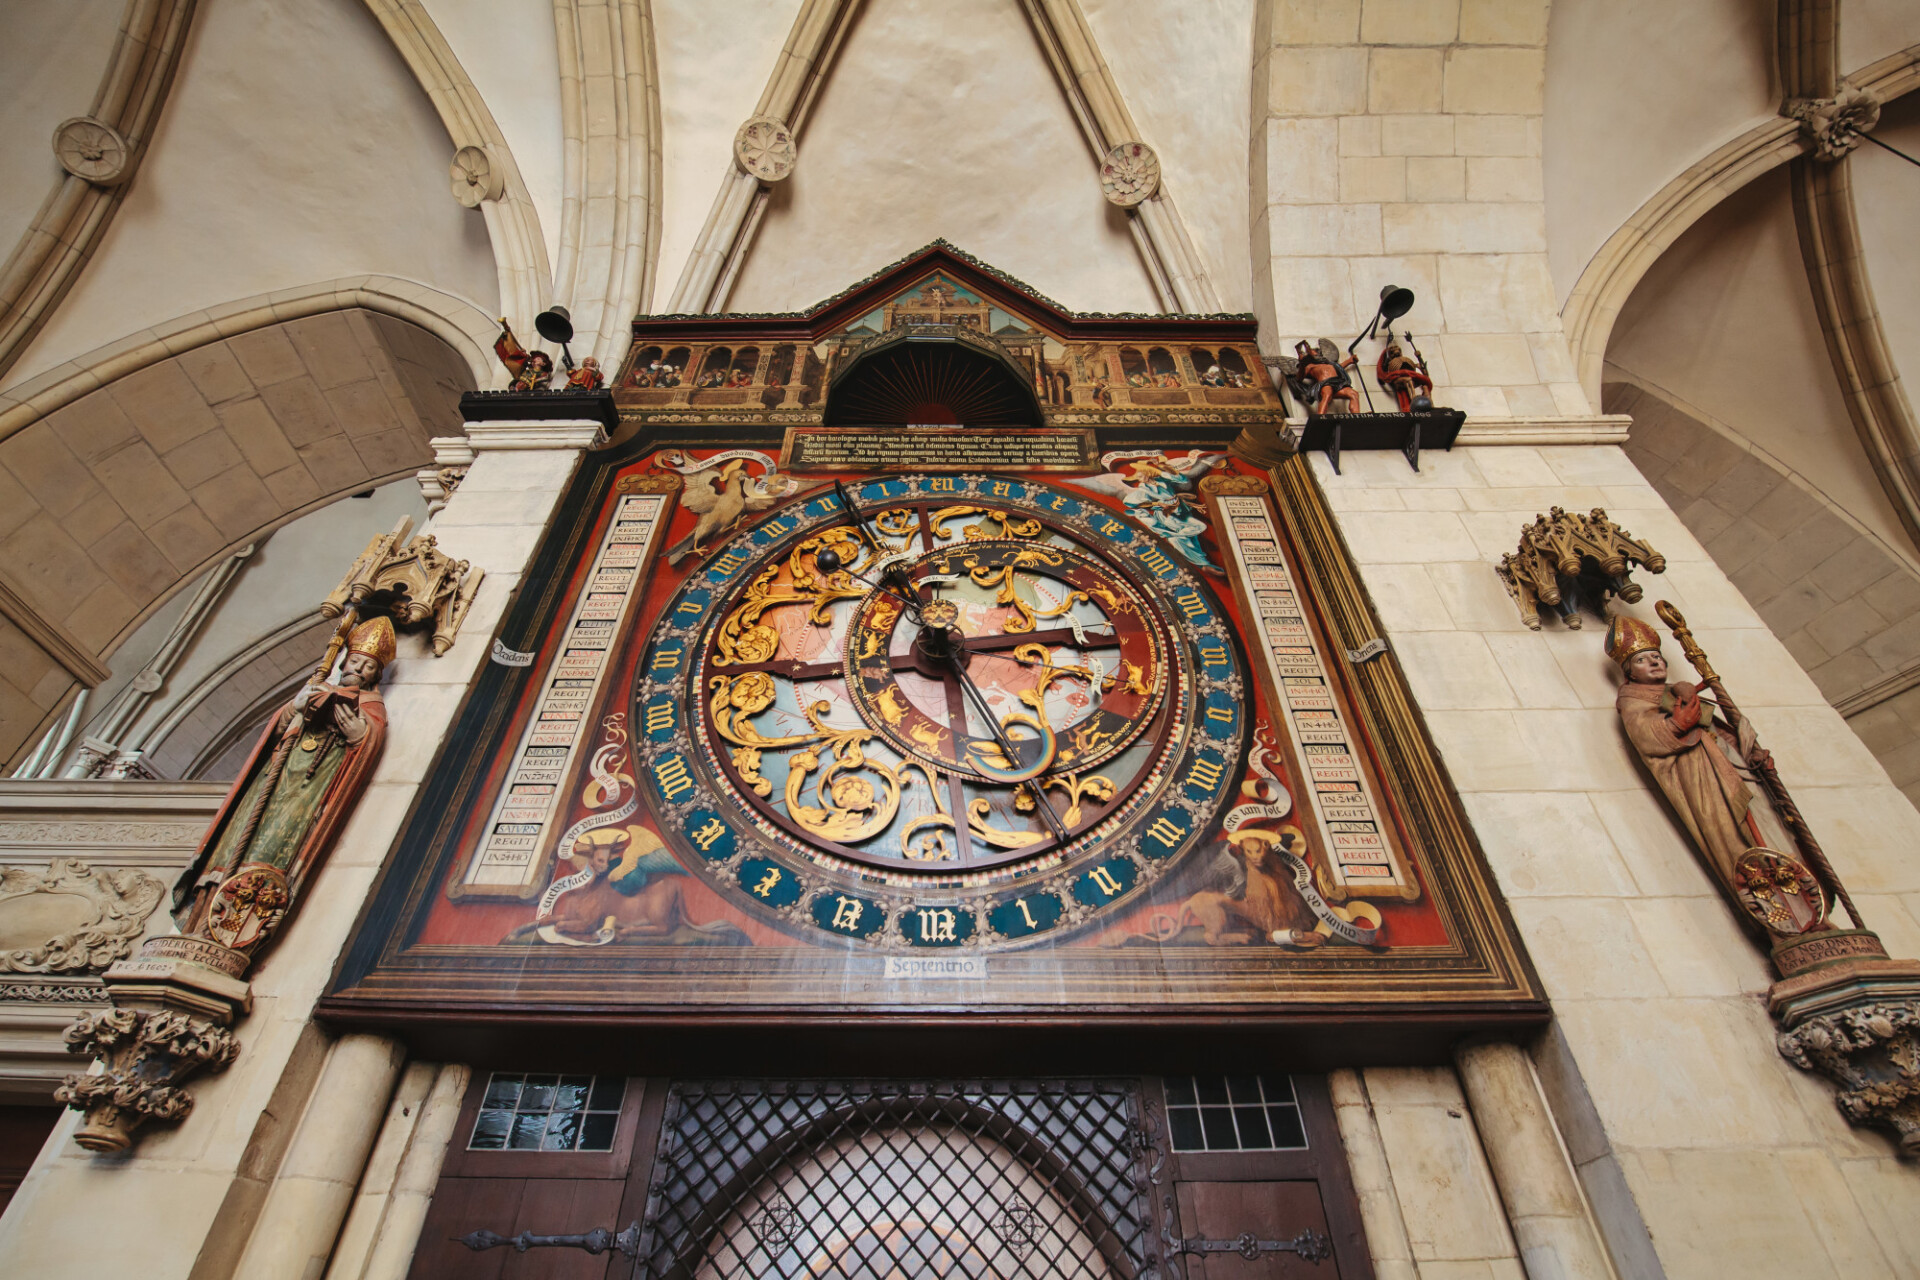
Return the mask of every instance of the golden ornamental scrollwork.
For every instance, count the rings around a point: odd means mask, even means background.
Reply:
[[[1032,539],[1041,536],[1043,527],[1037,519],[1020,517],[1010,512],[974,505],[956,505],[938,509],[930,514],[929,527],[936,538],[946,539],[955,536],[948,522],[962,516],[977,516],[1000,527],[1000,533],[990,532],[984,523],[971,523],[963,526],[959,535],[968,541],[1010,538]]]
[[[859,843],[890,827],[899,805],[902,780],[889,766],[867,758],[862,745],[874,735],[862,730],[836,734],[826,745],[834,758],[822,769],[822,753],[812,748],[792,756],[784,794],[791,819],[811,834],[840,843]],[[807,805],[802,798],[810,777],[817,770],[821,771],[814,788],[819,805]],[[879,779],[879,788],[861,774],[870,773]]]

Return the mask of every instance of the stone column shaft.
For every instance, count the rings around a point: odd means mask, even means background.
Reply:
[[[1418,1280],[1409,1239],[1391,1177],[1387,1156],[1359,1072],[1341,1068],[1328,1076],[1331,1099],[1359,1205],[1369,1253],[1372,1259],[1376,1280]]]
[[[411,1063],[388,1111],[386,1122],[327,1272],[327,1280],[405,1280],[455,1129],[471,1072],[464,1064]]]
[[[340,1038],[332,1047],[234,1276],[236,1280],[307,1280],[320,1275],[333,1248],[376,1139],[404,1059],[404,1050],[397,1040],[357,1032]]]
[[[1508,1042],[1468,1045],[1456,1051],[1456,1064],[1521,1257],[1531,1280],[1614,1280],[1614,1273],[1584,1201],[1524,1052]]]

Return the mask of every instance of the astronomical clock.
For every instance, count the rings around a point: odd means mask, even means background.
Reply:
[[[1251,317],[1080,317],[939,244],[805,314],[643,318],[612,395],[580,399],[610,430],[581,466],[493,640],[493,651],[334,982],[327,1008],[359,1022],[410,1021],[482,1007],[561,1026],[842,1017],[1227,1018],[1297,1027],[1388,1008],[1410,1029],[1536,1019],[1544,1006],[1310,473],[1289,449],[1284,406],[1256,349]],[[555,415],[552,400],[470,395],[468,416]]]

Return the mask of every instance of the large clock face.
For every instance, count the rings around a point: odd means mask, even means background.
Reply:
[[[718,889],[789,930],[892,947],[1015,945],[1058,936],[1132,900],[1173,866],[1228,802],[1247,740],[1245,667],[1216,597],[1174,551],[1137,524],[1083,497],[1022,479],[906,476],[818,487],[711,554],[660,614],[637,677],[634,714],[643,768],[668,839]]]

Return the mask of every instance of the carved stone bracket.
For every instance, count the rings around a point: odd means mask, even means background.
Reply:
[[[1769,1008],[1781,1027],[1776,1045],[1783,1056],[1802,1069],[1824,1076],[1838,1087],[1836,1105],[1853,1125],[1892,1131],[1904,1156],[1920,1158],[1920,962],[1889,958],[1876,935],[1863,929],[1816,932],[1775,947],[1775,963],[1784,977],[1769,990]]]
[[[97,973],[131,953],[165,890],[162,882],[138,869],[96,869],[81,859],[55,858],[43,872],[13,865],[0,870],[0,972],[44,974]]]
[[[194,1098],[179,1082],[202,1070],[221,1070],[236,1057],[239,1045],[232,1033],[208,1021],[177,1010],[114,1008],[87,1015],[68,1028],[65,1038],[70,1052],[100,1059],[102,1070],[92,1075],[70,1075],[56,1091],[56,1100],[86,1113],[85,1122],[74,1137],[81,1146],[97,1152],[118,1152],[130,1147],[132,1131],[148,1120],[177,1121],[190,1112]]]
[[[1503,557],[1495,569],[1529,629],[1541,630],[1540,605],[1547,605],[1571,629],[1581,628],[1580,606],[1584,605],[1603,617],[1606,600],[1612,595],[1632,604],[1642,599],[1643,589],[1628,576],[1636,565],[1652,573],[1663,573],[1667,563],[1663,555],[1613,522],[1604,509],[1595,508],[1585,516],[1556,507],[1530,525],[1522,525],[1519,550]]]
[[[1896,1134],[1903,1155],[1920,1157],[1920,998],[1911,998],[1864,1002],[1827,1015],[1813,1017],[1777,1037],[1780,1053],[1800,1068],[1822,1074],[1839,1086],[1836,1104],[1854,1125],[1890,1129]]]
[[[1858,148],[1861,135],[1870,131],[1878,122],[1882,104],[1876,95],[1862,88],[1842,84],[1835,97],[1818,99],[1791,98],[1782,103],[1781,114],[1799,122],[1802,134],[1813,143],[1815,159],[1832,164]]]

